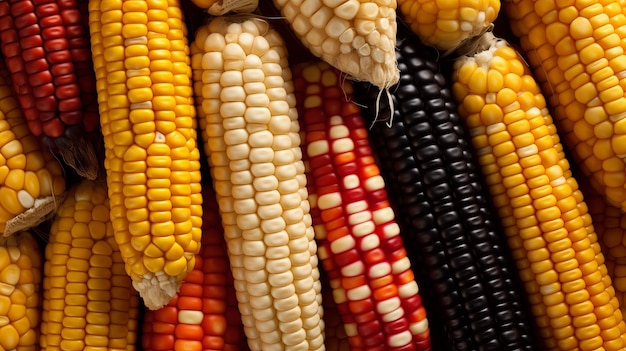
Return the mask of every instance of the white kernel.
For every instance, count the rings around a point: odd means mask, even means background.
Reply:
[[[289,243],[289,246],[291,250],[291,252],[308,252],[309,244],[309,240],[305,237],[303,236],[299,237],[295,237],[291,235],[289,236],[292,238]]]
[[[347,298],[346,293],[344,289],[340,287],[336,288],[335,288],[332,290],[333,298],[336,304],[340,304],[346,302],[347,302]]]
[[[251,296],[262,296],[266,295],[270,293],[270,287],[268,283],[266,282],[262,282],[260,283],[247,283],[247,289],[249,292]]]
[[[264,309],[271,308],[272,304],[272,300],[271,296],[267,295],[263,295],[261,296],[250,296],[249,300],[250,304],[253,309]]]
[[[27,209],[31,208],[34,204],[35,200],[32,195],[25,190],[20,190],[17,192],[17,196],[18,200],[23,207]]]
[[[368,203],[364,200],[359,200],[361,201],[354,202],[347,205],[346,206],[346,213],[349,214],[355,214],[361,212],[365,212],[369,213],[369,211],[367,211],[368,207]]]
[[[335,15],[341,18],[348,20],[353,20],[359,11],[361,5],[360,1],[356,0],[349,0],[338,6],[334,7],[334,11]]]
[[[381,190],[379,189],[384,189],[385,185],[383,178],[379,175],[378,176],[374,176],[369,178],[365,181],[365,186],[366,190],[370,191]]]
[[[248,256],[244,256],[243,261],[244,268],[250,270],[260,270],[264,269],[267,261],[265,257],[261,256],[254,256],[246,255]]]
[[[360,243],[360,249],[364,251],[368,251],[371,250],[380,246],[380,240],[377,234],[369,234],[362,239]]]
[[[337,139],[349,137],[349,129],[344,125],[335,125],[330,128],[329,135],[330,139]]]
[[[329,146],[327,141],[325,140],[318,140],[313,142],[312,142],[307,145],[307,155],[312,158],[313,157],[328,153],[329,151]]]
[[[383,315],[392,312],[397,309],[399,309],[401,305],[401,300],[397,297],[393,297],[388,299],[384,300],[381,301],[376,304],[376,308],[378,313]]]
[[[321,6],[310,18],[310,22],[313,27],[317,29],[325,29],[330,21],[334,18],[333,14],[332,9],[324,6]],[[338,37],[338,34],[335,34],[334,38]]]
[[[412,334],[408,331],[410,330],[405,330],[397,334],[391,335],[390,335],[388,339],[388,345],[392,347],[400,347],[409,344],[412,340]]]
[[[360,180],[358,176],[354,174],[350,174],[345,177],[342,182],[343,182],[343,186],[347,189],[353,189],[359,186],[360,184]]]
[[[506,124],[502,123],[503,122],[500,122],[493,124],[486,127],[486,133],[489,135],[501,132],[506,130]]]
[[[372,213],[369,211],[361,211],[363,212],[354,213],[348,216],[348,223],[351,225],[355,225],[363,223],[372,219]]]
[[[361,286],[347,290],[347,296],[348,300],[353,301],[358,301],[367,298],[371,296],[371,291],[368,285],[363,285]]]
[[[351,235],[346,235],[344,236],[339,238],[333,241],[330,245],[330,247],[333,253],[338,254],[349,250],[354,248],[355,244],[355,242]]]
[[[285,220],[280,217],[276,217],[278,218],[273,218],[261,220],[261,229],[266,233],[275,233],[284,230],[286,225],[284,221]]]
[[[341,196],[339,193],[333,192],[334,193],[330,193],[322,195],[318,198],[318,207],[321,211],[322,210],[333,208],[341,205],[342,201]]]
[[[291,269],[291,262],[288,257],[284,257],[286,258],[268,260],[266,264],[266,268],[268,272],[268,273],[272,274],[277,273],[281,273]]]
[[[244,241],[242,245],[242,252],[244,255],[253,256],[263,256],[265,251],[265,244],[261,241]]]
[[[255,123],[264,124],[270,121],[272,113],[267,107],[263,107],[247,106],[245,112],[241,114],[244,118],[247,123]]]
[[[419,293],[419,289],[417,284],[415,281],[411,281],[398,287],[398,294],[400,298],[406,298],[414,296]]]
[[[372,279],[374,279],[382,277],[387,275],[391,273],[391,266],[389,263],[385,262],[381,262],[381,263],[376,264],[369,268],[368,276]]]
[[[413,335],[418,335],[424,333],[428,328],[428,321],[426,318],[416,323],[412,323],[409,327]]]
[[[395,223],[390,223],[384,226],[383,231],[383,236],[385,239],[389,239],[399,235],[400,233],[400,229],[397,223],[393,222]]]
[[[405,312],[403,308],[401,307],[383,315],[381,319],[385,322],[391,322],[399,319],[404,317]]]
[[[406,271],[410,269],[411,265],[410,259],[406,256],[392,263],[392,270],[394,274],[399,274]]]
[[[130,110],[145,109],[152,109],[152,102],[150,101],[146,101],[144,102],[132,103],[130,106]]]
[[[352,229],[353,235],[359,237],[363,237],[370,234],[374,232],[375,228],[375,224],[371,221],[366,221],[366,222],[355,225]]]
[[[264,309],[253,309],[253,315],[256,319],[254,324],[257,330],[262,333],[266,333],[271,332],[277,330],[278,326],[277,322],[274,318],[274,313],[271,308]]]
[[[341,268],[341,272],[344,276],[348,277],[352,277],[360,275],[364,273],[364,266],[362,262],[361,261],[358,261],[351,263]]]
[[[375,223],[378,224],[382,224],[394,221],[395,217],[395,215],[392,208],[390,207],[385,207],[380,209],[373,211],[373,218]]]
[[[178,322],[181,323],[186,324],[197,325],[201,324],[204,317],[204,315],[202,311],[187,310],[180,310],[178,313]]]
[[[341,138],[343,139],[338,139],[332,142],[332,151],[335,153],[340,153],[349,152],[354,150],[354,143],[351,139],[347,138]]]
[[[517,153],[520,158],[522,158],[534,155],[538,153],[538,148],[535,144],[531,144],[517,149]]]

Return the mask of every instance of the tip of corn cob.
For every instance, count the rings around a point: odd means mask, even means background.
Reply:
[[[11,236],[16,233],[36,226],[52,218],[59,203],[63,201],[64,194],[57,196],[49,196],[37,199],[35,199],[32,207],[14,217],[6,222],[3,234],[4,237]]]
[[[151,310],[156,310],[165,306],[178,291],[181,284],[181,281],[175,277],[169,276],[162,272],[155,273],[149,273],[143,276],[143,280],[139,281],[133,280],[132,283],[134,288],[135,288],[142,298],[146,307]]]

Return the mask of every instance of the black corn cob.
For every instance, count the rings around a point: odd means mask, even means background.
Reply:
[[[400,82],[389,90],[394,107],[393,116],[389,111],[389,100],[374,87],[361,85],[362,93],[356,96],[368,97],[362,112],[373,122],[370,135],[390,193],[390,200],[399,213],[400,223],[410,257],[415,263],[416,274],[424,288],[426,305],[434,333],[441,322],[445,333],[440,348],[447,350],[537,350],[531,319],[527,318],[527,305],[517,281],[516,272],[490,211],[486,195],[480,183],[480,177],[449,89],[437,63],[419,55],[430,50],[408,37],[395,48],[401,75]]]

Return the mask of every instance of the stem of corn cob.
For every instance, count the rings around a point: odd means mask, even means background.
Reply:
[[[139,307],[139,299],[124,268],[124,262],[114,238],[113,230],[109,216],[109,204],[105,183],[85,180],[70,189],[67,196],[59,208],[51,227],[49,241],[46,246],[43,285],[43,305],[40,346],[42,350],[87,350],[99,348],[134,350],[137,338]]]
[[[389,125],[373,123],[371,138],[389,184],[395,206],[402,215],[402,228],[407,242],[412,243],[411,258],[423,264],[417,266],[435,303],[427,304],[435,319],[439,315],[445,326],[447,349],[463,350],[467,349],[488,350],[494,349],[519,350],[535,350],[537,346],[532,330],[533,326],[526,313],[526,301],[517,293],[518,285],[515,269],[502,238],[498,236],[490,208],[486,200],[488,195],[483,191],[467,139],[450,90],[436,63],[427,58],[428,49],[408,39],[398,45],[397,56],[401,76],[399,84],[392,90],[395,109],[391,115],[388,107],[384,106],[379,117],[389,121]],[[372,99],[379,94],[376,88],[363,95],[371,97],[363,111],[372,121],[376,118]]]
[[[41,302],[40,287],[42,276],[41,268],[42,259],[38,244],[34,237],[29,232],[20,232],[8,238],[0,238],[0,350],[36,350],[38,345]]]
[[[87,1],[83,0],[46,1],[26,0],[8,0],[0,3],[0,39],[6,64],[11,74],[18,99],[23,110],[31,133],[41,139],[46,146],[62,157],[67,164],[76,170],[79,175],[89,179],[95,179],[99,173],[101,144],[96,94],[96,87],[89,42]]]
[[[202,202],[200,182],[199,152],[196,142],[196,124],[189,52],[185,26],[179,1],[141,0],[111,1],[91,0],[88,6],[94,67],[97,79],[99,107],[106,154],[105,162],[113,228],[129,274],[148,308],[157,309],[168,303],[177,291],[186,274],[195,266],[195,256],[200,250]]]
[[[597,240],[583,197],[571,172],[543,96],[518,54],[502,40],[498,40],[490,33],[485,33],[477,53],[459,58],[455,63],[453,78],[453,93],[459,104],[459,111],[468,129],[494,203],[499,215],[528,296],[545,348],[549,350],[622,350],[626,344],[626,328]]]
[[[251,350],[323,350],[323,326],[319,275],[314,237],[310,218],[296,109],[286,51],[282,38],[263,20],[252,17],[216,17],[206,26],[199,29],[192,47],[195,89],[206,150],[219,206],[245,332]]]
[[[626,86],[623,79],[626,73],[626,48],[623,43],[626,38],[626,16],[621,2],[613,0],[565,2],[541,2],[518,0],[506,0],[503,5],[513,33],[520,38],[520,44],[549,103],[564,142],[576,163],[580,165],[585,176],[589,177],[594,187],[614,205],[626,212]]]
[[[167,305],[158,310],[145,312],[143,320],[142,349],[146,351],[167,349],[177,351],[228,350],[239,350],[243,351],[247,349],[236,300],[232,274],[229,269],[226,244],[224,240],[215,194],[210,185],[203,184],[203,231],[201,252],[197,255],[194,270],[188,274],[179,291]]]
[[[352,345],[358,347],[361,341],[365,349],[410,350],[430,350],[428,322],[402,241],[378,168],[374,163],[365,127],[357,106],[351,102],[352,88],[348,82],[341,84],[341,79],[338,72],[325,63],[313,63],[296,67],[296,95],[304,131],[306,151],[311,172],[311,183],[310,194],[312,206],[318,208],[320,222],[316,224],[316,237],[324,251],[322,261],[330,260],[329,268],[336,264],[336,269],[330,270],[336,304],[347,307],[349,314],[344,317],[347,335],[352,336],[357,334],[362,338]]]
[[[0,189],[0,232],[5,236],[33,227],[50,218],[53,214],[62,198],[65,187],[65,181],[62,168],[59,163],[49,151],[42,147],[36,137],[30,132],[11,83],[10,74],[0,59]]]

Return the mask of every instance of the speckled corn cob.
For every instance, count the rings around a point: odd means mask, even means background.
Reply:
[[[294,70],[297,100],[304,132],[304,143],[311,173],[310,203],[320,211],[319,222],[315,223],[316,238],[320,243],[320,259],[333,260],[340,274],[332,280],[335,302],[339,305],[347,305],[348,309],[344,322],[348,336],[358,333],[366,350],[431,350],[428,323],[419,292],[395,217],[388,200],[384,182],[374,161],[368,139],[368,134],[358,106],[351,102],[352,88],[349,82],[342,83],[339,72],[325,63],[312,63],[299,66]]]

